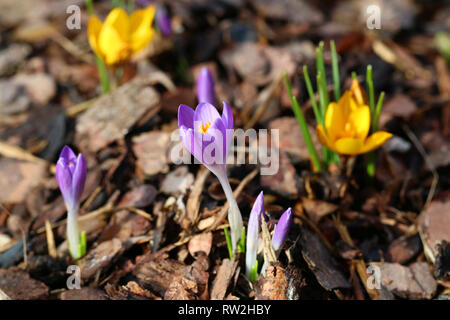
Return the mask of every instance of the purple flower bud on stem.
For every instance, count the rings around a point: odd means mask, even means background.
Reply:
[[[275,251],[277,251],[281,248],[287,237],[288,236],[291,223],[292,219],[292,212],[291,208],[288,208],[282,215],[279,220],[277,225],[276,226],[272,239],[272,243]]]
[[[261,221],[261,214],[264,213],[264,198],[262,190],[255,201],[249,217],[249,220],[247,228],[246,245],[246,274],[249,278],[251,271],[255,264],[257,256],[258,243],[259,235],[259,228]]]
[[[243,224],[241,215],[228,180],[226,168],[226,161],[230,145],[233,139],[233,115],[230,106],[224,102],[222,116],[212,104],[205,102],[201,102],[195,110],[185,105],[180,105],[178,111],[178,121],[181,139],[186,148],[192,155],[209,169],[219,179],[227,199],[229,205],[228,218],[230,224],[233,253],[237,246],[242,230]]]
[[[87,168],[86,167],[86,162],[82,154],[77,155],[67,146],[65,146],[62,151],[56,165],[56,178],[68,212],[67,225],[67,232],[70,254],[75,259],[79,259],[79,252],[80,236],[78,230],[77,216],[81,197],[85,185]]]
[[[158,8],[156,14],[156,22],[160,30],[162,35],[166,37],[170,36],[172,31],[171,24],[171,20],[165,8],[159,7]]]
[[[214,80],[210,71],[207,67],[203,67],[200,71],[197,81],[196,86],[197,96],[199,103],[203,102],[207,102],[214,105],[216,99],[215,97]]]

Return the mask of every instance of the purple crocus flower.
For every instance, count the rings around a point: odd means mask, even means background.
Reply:
[[[67,225],[67,231],[69,247],[69,251],[74,259],[79,259],[79,254],[80,236],[78,230],[78,225],[77,218],[80,200],[84,187],[86,179],[86,162],[82,154],[77,155],[67,146],[65,146],[62,151],[56,165],[56,178],[66,206],[68,212]]]
[[[216,99],[215,97],[214,80],[210,71],[207,67],[204,67],[200,70],[196,84],[197,97],[199,102],[207,102],[214,105]]]
[[[281,248],[287,237],[288,236],[291,223],[292,219],[292,212],[291,208],[288,208],[282,215],[279,220],[277,225],[276,225],[274,233],[272,238],[272,242],[274,250],[277,251]]]
[[[226,196],[229,206],[228,219],[230,224],[232,245],[234,251],[240,238],[243,225],[241,215],[228,180],[226,168],[226,161],[230,145],[233,138],[233,116],[230,106],[224,102],[222,117],[212,104],[205,102],[201,102],[197,107],[195,111],[191,108],[185,105],[180,105],[178,112],[178,121],[181,139],[187,149],[196,159],[202,163],[213,173],[217,176]]]
[[[252,209],[250,214],[247,228],[246,245],[246,273],[247,277],[250,277],[250,274],[255,264],[257,256],[257,252],[259,240],[259,229],[261,221],[261,214],[264,213],[264,198],[262,190],[255,201]]]
[[[168,14],[166,9],[162,7],[158,7],[156,14],[156,22],[160,30],[162,35],[166,37],[169,37],[172,31],[171,22],[170,16]]]

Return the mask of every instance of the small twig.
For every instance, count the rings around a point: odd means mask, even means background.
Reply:
[[[425,208],[429,205],[433,197],[439,180],[439,176],[437,172],[435,167],[424,149],[420,142],[415,135],[409,128],[407,125],[403,124],[402,128],[408,136],[409,138],[412,142],[423,158],[429,169],[432,172],[433,178],[427,198],[424,207]]]
[[[0,300],[11,300],[11,299],[4,291],[0,289]]]
[[[48,249],[49,255],[50,257],[55,258],[57,257],[57,253],[55,244],[54,235],[51,226],[51,224],[47,218],[45,221],[46,236]]]

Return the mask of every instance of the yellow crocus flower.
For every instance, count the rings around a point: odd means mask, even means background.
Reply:
[[[360,87],[358,81],[354,80],[350,89],[346,91],[336,104],[336,102],[330,103],[325,114],[324,124],[325,128],[319,124],[316,128],[316,133],[320,142],[328,148],[341,155],[352,156],[369,152],[379,147],[392,137],[391,133],[380,131],[374,133],[368,137],[371,121],[371,116],[369,107],[364,101],[364,92]]]
[[[129,60],[132,55],[146,47],[152,38],[154,31],[151,26],[155,13],[155,6],[150,6],[144,9],[137,10],[129,16],[126,11],[120,8],[113,9],[108,15],[103,24],[96,16],[91,16],[88,25],[88,35],[90,46],[99,57],[108,65],[115,65],[123,63]]]

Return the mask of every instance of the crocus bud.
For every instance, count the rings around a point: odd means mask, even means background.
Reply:
[[[264,213],[264,199],[263,192],[260,193],[255,201],[249,217],[248,227],[247,231],[246,242],[246,273],[247,277],[250,277],[250,273],[256,262],[259,234],[259,228],[261,220],[261,214]]]
[[[171,25],[171,20],[165,8],[159,7],[157,10],[156,17],[156,21],[162,35],[166,37],[170,36],[172,30]]]
[[[70,253],[75,260],[80,257],[80,236],[78,230],[77,216],[81,197],[85,185],[87,168],[84,157],[80,153],[77,157],[73,151],[67,146],[65,146],[62,151],[56,165],[56,178],[66,206],[68,212],[67,225],[67,233]]]
[[[216,98],[215,99],[214,81],[212,75],[207,67],[203,67],[200,71],[197,81],[196,86],[198,102],[207,102],[214,105]]]
[[[284,212],[280,218],[276,227],[272,238],[272,242],[274,250],[277,251],[281,248],[287,237],[288,236],[291,223],[292,219],[292,214],[291,207]]]

